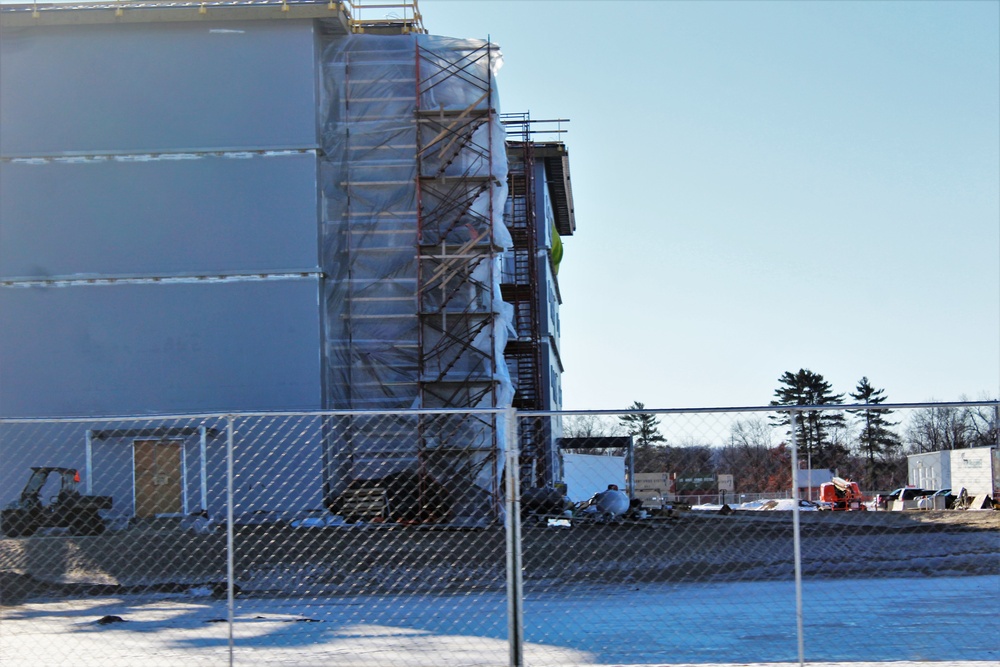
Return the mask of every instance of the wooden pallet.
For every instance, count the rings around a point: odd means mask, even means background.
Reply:
[[[337,513],[349,522],[355,522],[362,521],[367,522],[382,521],[386,519],[389,511],[387,494],[385,489],[380,487],[371,487],[345,490],[337,500]]]

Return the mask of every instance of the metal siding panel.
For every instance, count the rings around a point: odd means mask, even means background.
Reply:
[[[113,497],[113,509],[105,514],[110,517],[133,516],[133,465],[131,439],[116,438],[108,440],[97,440],[93,446],[93,479],[95,495],[109,495]],[[85,429],[74,426],[74,430],[81,434]]]
[[[166,276],[177,273],[200,274],[309,270],[317,267],[317,160],[312,152],[241,158],[205,156],[199,159],[132,162],[109,160],[79,162],[7,163],[0,165],[0,238],[0,277],[68,276],[73,274]]]
[[[248,481],[235,500],[234,512],[237,516],[259,510],[291,512],[323,508],[323,443],[322,418],[313,417],[273,418],[240,418],[235,426],[241,435],[234,463],[235,474],[239,479]]]
[[[0,417],[108,415],[251,410],[314,409],[321,408],[318,290],[316,280],[185,284],[129,284],[43,288],[1,288],[0,297]]]
[[[315,39],[312,22],[208,22],[202,23],[173,23],[73,26],[5,30],[0,45],[0,121],[5,129],[0,138],[0,153],[4,156],[107,152],[131,152],[249,148],[311,147],[317,144]]]

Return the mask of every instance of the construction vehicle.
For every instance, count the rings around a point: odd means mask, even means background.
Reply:
[[[820,500],[832,505],[831,509],[837,511],[863,511],[867,509],[864,503],[864,498],[857,483],[835,476],[830,482],[820,484]]]
[[[78,489],[80,475],[77,469],[57,467],[31,467],[32,473],[19,498],[0,511],[0,529],[8,537],[31,536],[39,529],[51,527],[68,528],[71,535],[98,535],[105,531],[105,523],[99,512],[111,508],[113,500],[111,496],[83,496]],[[51,475],[58,475],[59,483],[58,491],[46,505],[41,496]]]

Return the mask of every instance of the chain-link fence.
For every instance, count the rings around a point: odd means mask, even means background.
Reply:
[[[899,433],[925,410],[971,410],[985,417],[984,445],[903,456],[901,440],[872,438],[871,416],[857,406],[649,411],[645,413],[520,413],[510,410],[255,414],[84,420],[0,420],[0,491],[5,504],[0,542],[0,660],[4,665],[231,664],[348,665],[564,665],[935,660],[998,660],[1000,624],[994,610],[1000,598],[1000,513],[991,510],[1000,476],[994,402],[881,407],[888,433]]]

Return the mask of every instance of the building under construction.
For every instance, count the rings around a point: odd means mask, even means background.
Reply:
[[[123,2],[3,5],[0,69],[0,188],[0,417],[85,417],[291,411],[343,411],[342,417],[310,421],[294,459],[323,481],[296,501],[259,494],[250,507],[315,506],[358,484],[402,474],[477,491],[434,520],[479,521],[497,515],[504,432],[496,407],[551,409],[559,407],[558,286],[559,239],[575,228],[565,146],[535,140],[529,118],[498,116],[498,47],[486,41],[428,36],[414,4],[404,3],[388,18],[366,15],[363,4],[267,0],[260,2]],[[88,470],[88,489],[125,472],[100,466],[143,443],[200,471],[202,490],[181,488],[176,513],[210,509],[210,429],[104,429],[96,425],[23,450],[7,446],[0,487],[9,496],[22,470],[45,456]],[[559,475],[551,431],[538,429],[521,438],[523,479],[530,484],[551,484]],[[263,466],[274,443],[263,439],[244,465]]]
[[[562,256],[561,238],[576,231],[567,149],[561,141],[546,140],[561,135],[563,120],[532,120],[528,114],[506,114],[503,121],[507,130],[508,178],[508,197],[504,220],[513,241],[505,254],[501,290],[504,301],[513,306],[513,334],[505,349],[505,358],[516,387],[513,406],[521,410],[544,411],[558,409],[561,404],[561,374],[563,369],[559,351],[559,307],[561,303],[557,275]],[[561,478],[556,440],[561,434],[553,432],[551,419],[523,422],[519,433],[523,484],[531,486],[551,486]]]

